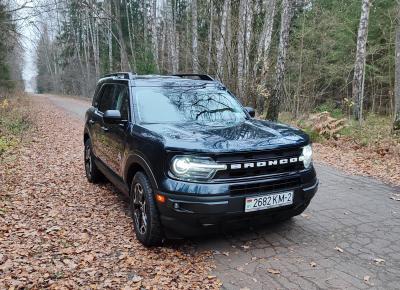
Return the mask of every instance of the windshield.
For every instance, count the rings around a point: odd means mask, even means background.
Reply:
[[[136,109],[140,122],[145,123],[172,123],[195,122],[203,124],[208,124],[226,122],[239,122],[245,120],[247,117],[238,101],[229,93],[225,90],[214,86],[204,86],[194,87],[173,87],[169,86],[161,87],[135,87],[137,108]]]

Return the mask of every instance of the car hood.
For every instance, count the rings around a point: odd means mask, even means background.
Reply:
[[[160,136],[163,140],[164,145],[167,150],[191,151],[206,152],[224,152],[247,151],[274,149],[278,147],[294,147],[303,146],[309,143],[309,137],[302,131],[292,127],[274,122],[251,119],[236,124],[220,126],[210,126],[196,123],[174,124],[149,124],[141,125],[145,128]]]

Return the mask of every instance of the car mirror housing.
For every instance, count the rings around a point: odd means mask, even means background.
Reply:
[[[121,114],[119,110],[108,110],[104,112],[103,119],[105,123],[110,124],[117,124],[122,122],[122,119]]]
[[[251,107],[245,107],[245,109],[252,118],[256,117],[255,116],[255,109]]]

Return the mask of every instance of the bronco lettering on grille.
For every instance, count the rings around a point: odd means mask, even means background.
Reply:
[[[305,159],[301,156],[299,157],[295,157],[279,159],[270,160],[266,161],[252,162],[240,163],[232,164],[231,163],[229,168],[232,170],[242,169],[257,168],[265,167],[270,166],[275,166],[289,164],[301,162]]]

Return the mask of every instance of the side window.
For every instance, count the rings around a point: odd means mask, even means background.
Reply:
[[[129,118],[129,97],[128,88],[124,86],[118,86],[121,88],[118,90],[118,94],[116,98],[116,104],[115,109],[120,111],[121,112],[121,116],[123,120],[128,120]]]
[[[98,107],[99,111],[104,112],[112,109],[113,101],[113,97],[114,85],[106,85],[104,86],[99,99]]]
[[[116,85],[108,84],[110,85],[105,85],[99,95],[99,102],[98,107],[99,111],[104,112],[108,110],[120,110],[122,119],[127,120],[129,119],[129,94],[128,87],[123,85],[119,85],[115,84]]]

